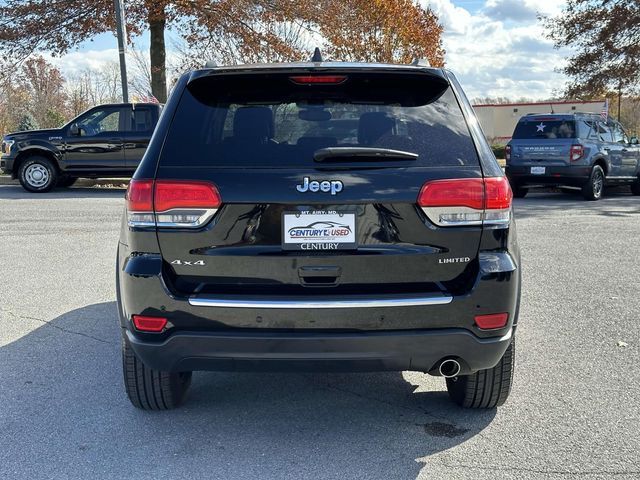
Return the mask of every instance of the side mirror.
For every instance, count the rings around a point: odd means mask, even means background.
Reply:
[[[77,124],[78,123],[75,123],[71,125],[69,131],[70,135],[75,136],[80,136],[81,134],[81,130]]]
[[[632,145],[638,145],[640,143],[638,138],[634,136],[630,138],[629,143]]]

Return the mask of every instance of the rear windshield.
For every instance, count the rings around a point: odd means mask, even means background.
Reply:
[[[454,95],[445,80],[424,75],[378,76],[349,75],[340,85],[297,85],[291,81],[288,74],[256,74],[199,78],[192,82],[183,93],[164,145],[160,161],[162,165],[196,165],[226,167],[311,167],[315,165],[314,152],[331,147],[366,147],[390,149],[417,154],[416,160],[396,159],[392,163],[414,166],[478,165],[478,158],[465,120]],[[349,158],[341,158],[340,163],[349,162]]]
[[[575,121],[571,120],[565,120],[532,118],[532,119],[523,120],[518,123],[512,137],[514,139],[533,139],[538,138],[542,139],[571,138],[576,138],[576,128]]]

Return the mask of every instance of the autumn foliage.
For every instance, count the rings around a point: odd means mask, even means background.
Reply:
[[[570,57],[566,66],[563,70],[571,79],[566,90],[567,96],[597,96],[605,94],[611,90],[630,93],[636,91],[640,85],[640,6],[638,1],[622,0],[568,0],[564,10],[557,18],[546,19],[550,37],[555,41],[557,47],[569,47],[575,49],[576,53]]]
[[[238,63],[272,61],[291,61],[307,59],[315,46],[322,46],[327,56],[337,60],[391,62],[407,63],[414,58],[426,58],[436,67],[444,64],[444,53],[441,40],[442,29],[434,12],[420,6],[415,0],[126,0],[127,31],[131,37],[148,30],[150,37],[150,75],[152,92],[161,101],[165,101],[167,91],[165,34],[168,28],[184,40],[185,68],[200,65],[211,57],[226,63]],[[114,31],[114,0],[6,0],[0,3],[0,47],[6,62],[17,65],[35,52],[46,51],[60,55],[102,32]]]
[[[442,27],[438,22],[437,16],[430,9],[424,9],[412,0],[329,0],[320,3],[319,26],[320,34],[326,39],[330,56],[336,60],[349,61],[398,63],[408,63],[417,58],[427,59],[434,66],[444,66],[444,52],[441,40]]]

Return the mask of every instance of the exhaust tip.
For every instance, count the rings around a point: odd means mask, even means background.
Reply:
[[[461,364],[456,360],[452,359],[448,359],[441,362],[441,363],[438,369],[440,375],[446,378],[450,378],[458,376],[461,370]]]

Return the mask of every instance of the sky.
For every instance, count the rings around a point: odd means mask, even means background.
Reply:
[[[559,94],[567,79],[555,70],[562,67],[570,51],[554,49],[551,41],[546,38],[538,16],[554,16],[560,14],[565,0],[419,0],[422,5],[430,8],[437,14],[444,29],[443,38],[446,66],[456,73],[469,98],[486,97],[507,97],[513,99],[523,98],[541,100]],[[111,34],[103,34],[90,41],[85,42],[77,49],[60,58],[50,59],[67,75],[86,68],[99,68],[107,62],[118,61],[116,38]],[[135,39],[136,47],[146,50],[148,46],[148,35]],[[169,49],[172,42],[168,40]]]

